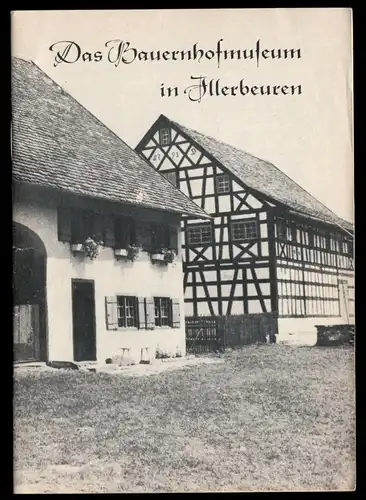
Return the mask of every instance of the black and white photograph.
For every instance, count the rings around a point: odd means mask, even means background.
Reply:
[[[352,10],[347,8],[259,9],[12,11],[11,16],[11,148],[13,203],[13,361],[14,493],[157,493],[351,491],[356,489],[354,183]]]

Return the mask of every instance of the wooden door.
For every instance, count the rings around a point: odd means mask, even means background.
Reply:
[[[72,280],[72,303],[73,325],[73,335],[74,361],[96,361],[96,339],[95,316],[95,303],[94,282],[87,280]]]
[[[39,324],[39,304],[24,304],[14,306],[13,313],[13,338],[14,362],[40,361],[40,338],[39,333],[40,329]]]

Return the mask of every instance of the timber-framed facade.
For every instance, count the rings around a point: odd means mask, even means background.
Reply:
[[[224,315],[274,312],[282,325],[282,331],[294,329],[293,320],[299,320],[300,329],[309,329],[313,324],[353,322],[354,312],[354,280],[353,225],[338,217],[273,165],[226,144],[176,123],[161,115],[136,147],[137,152],[172,183],[212,217],[211,221],[187,219],[182,223],[185,311],[186,315]]]

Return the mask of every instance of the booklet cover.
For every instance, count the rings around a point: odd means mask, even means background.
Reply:
[[[14,491],[18,493],[113,493],[297,491],[343,491],[355,490],[354,297],[353,150],[353,83],[352,10],[344,8],[286,9],[15,11],[11,13],[12,79],[13,254],[14,422]]]

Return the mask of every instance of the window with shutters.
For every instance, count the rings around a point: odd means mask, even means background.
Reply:
[[[154,297],[155,315],[155,326],[161,327],[166,326],[172,326],[172,316],[171,299],[164,297]]]
[[[170,230],[169,226],[163,225],[159,225],[155,224],[151,226],[152,244],[153,248],[156,249],[169,248],[170,246]]]
[[[127,248],[128,245],[132,245],[136,244],[136,238],[135,221],[132,217],[118,216],[114,218],[114,224],[115,246],[117,248]]]
[[[239,221],[231,223],[232,240],[245,240],[254,239],[258,237],[257,225],[256,221]]]
[[[159,130],[159,142],[161,146],[169,145],[171,141],[171,136],[170,129],[168,128],[163,128]]]
[[[137,297],[129,296],[117,296],[117,320],[119,328],[138,327],[138,304]]]

